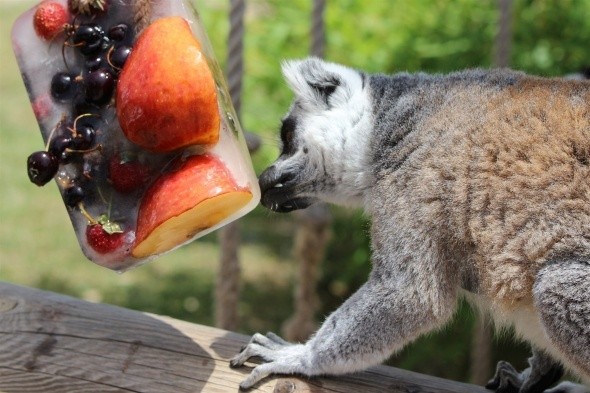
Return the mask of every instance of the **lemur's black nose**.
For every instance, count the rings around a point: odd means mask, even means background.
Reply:
[[[268,191],[272,189],[278,189],[283,187],[295,178],[295,174],[287,172],[282,172],[278,171],[274,165],[263,171],[259,177],[259,183],[262,195],[263,195]]]
[[[265,170],[259,177],[259,183],[261,191],[261,204],[266,207],[276,212],[288,212],[307,207],[311,202],[306,198],[302,198],[297,195],[297,184],[296,182],[297,172],[282,172],[273,165]]]

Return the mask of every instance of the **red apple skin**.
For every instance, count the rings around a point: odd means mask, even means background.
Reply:
[[[252,199],[252,193],[247,189],[238,186],[226,166],[215,156],[207,154],[191,156],[177,164],[173,170],[162,174],[146,192],[142,200],[138,214],[135,245],[132,251],[133,257],[142,258],[164,252],[191,239],[195,234],[213,226],[245,205]]]
[[[219,140],[220,118],[217,97],[217,87],[198,40],[194,37],[187,21],[180,17],[166,17],[157,20],[147,27],[138,38],[121,72],[117,87],[116,102],[117,115],[121,128],[128,139],[145,149],[155,152],[168,152],[192,145],[205,145],[214,144]]]

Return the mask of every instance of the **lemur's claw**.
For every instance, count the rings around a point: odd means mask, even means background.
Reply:
[[[485,386],[486,389],[493,390],[497,393],[518,393],[521,385],[522,385],[522,378],[519,372],[509,363],[501,360],[497,365],[496,372],[494,376]]]
[[[240,390],[246,390],[251,388],[260,381],[271,374],[296,374],[312,375],[313,371],[307,360],[307,350],[305,346],[301,344],[291,344],[273,333],[268,333],[264,335],[257,333],[252,336],[249,343],[240,353],[230,360],[230,366],[234,368],[242,366],[247,361],[251,358],[256,357],[261,358],[265,363],[258,365],[252,370],[250,374],[240,385]]]

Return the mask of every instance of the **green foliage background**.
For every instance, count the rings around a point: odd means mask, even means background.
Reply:
[[[175,317],[204,324],[213,324],[213,288],[219,254],[215,233],[139,268],[119,276],[85,261],[76,243],[66,214],[54,185],[38,188],[28,183],[24,162],[29,153],[39,149],[42,143],[10,47],[10,27],[16,16],[34,4],[33,0],[0,0],[0,174],[3,186],[0,192],[0,279],[12,282]],[[389,73],[403,71],[445,72],[468,67],[491,67],[498,16],[497,3],[491,0],[394,0],[387,1],[328,0],[326,15],[326,59],[373,72]],[[263,148],[252,158],[258,173],[277,156],[277,128],[282,114],[287,110],[291,96],[280,74],[280,62],[284,59],[305,57],[309,54],[312,0],[249,0],[246,19],[244,87],[242,111],[242,127],[262,136]],[[242,251],[243,287],[240,308],[243,332],[278,330],[290,314],[295,267],[291,255],[294,224],[290,215],[278,215],[259,208],[242,220]],[[513,0],[513,35],[511,63],[514,68],[541,75],[557,76],[576,71],[590,64],[590,0]],[[334,208],[333,233],[318,289],[323,304],[318,320],[333,310],[365,280],[369,270],[368,224],[360,212]],[[422,338],[391,359],[390,363],[401,367],[459,380],[469,380],[472,312],[463,304],[455,321],[441,332]],[[194,0],[221,64],[226,63],[229,2],[218,0]],[[506,358],[522,368],[527,350],[504,335],[495,345],[495,359]]]

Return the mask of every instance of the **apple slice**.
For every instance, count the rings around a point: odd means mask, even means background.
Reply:
[[[157,20],[147,27],[138,38],[121,72],[117,86],[116,107],[118,119],[123,132],[128,139],[145,149],[155,152],[167,152],[196,144],[203,145],[216,143],[219,139],[220,119],[215,81],[199,42],[194,36],[187,21],[180,17],[166,17]]]
[[[160,176],[146,192],[142,200],[138,214],[135,245],[132,251],[134,257],[141,258],[165,252],[192,239],[196,234],[213,226],[230,216],[248,203],[253,197],[249,190],[238,186],[225,165],[215,156],[206,154],[191,156],[179,163],[177,168]]]

